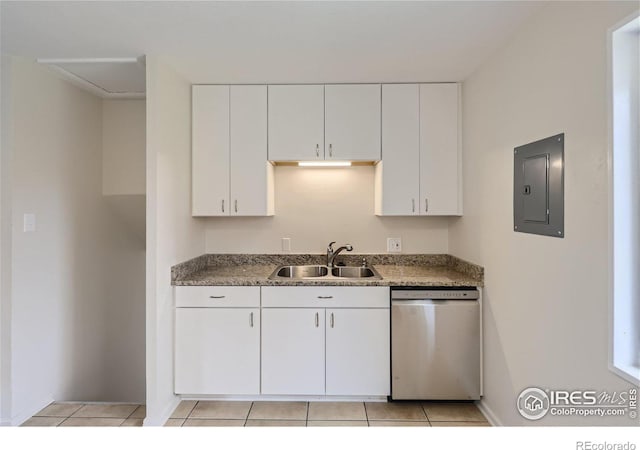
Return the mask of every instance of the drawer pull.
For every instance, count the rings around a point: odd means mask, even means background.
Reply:
[[[221,299],[226,297],[224,295],[218,296],[217,296],[211,295],[213,296],[209,296],[209,298],[214,299]]]
[[[331,299],[334,297],[332,296],[317,296],[317,298],[322,299]]]

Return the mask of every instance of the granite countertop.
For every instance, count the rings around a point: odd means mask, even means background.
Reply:
[[[344,255],[337,259],[348,265],[360,265],[363,257],[367,258],[369,265],[374,267],[382,277],[382,280],[333,278],[303,279],[287,279],[269,280],[268,278],[279,265],[324,264],[325,255],[296,255],[206,254],[172,267],[172,285],[183,286],[314,286],[322,285],[339,286],[483,286],[484,272],[483,268],[450,255]]]

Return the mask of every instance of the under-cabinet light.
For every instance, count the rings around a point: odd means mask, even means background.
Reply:
[[[301,161],[297,163],[299,167],[348,167],[353,164],[349,161]]]

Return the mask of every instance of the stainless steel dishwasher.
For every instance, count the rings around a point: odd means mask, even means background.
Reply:
[[[476,287],[417,288],[393,287],[391,291],[391,373],[392,379],[391,398],[395,400],[466,400],[479,399],[481,394],[481,341],[479,293]]]

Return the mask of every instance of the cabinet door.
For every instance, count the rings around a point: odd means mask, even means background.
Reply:
[[[320,160],[324,159],[324,85],[270,85],[268,89],[268,146],[269,160],[276,161],[299,161]]]
[[[326,313],[327,319],[326,346],[326,395],[390,395],[390,338],[389,309],[328,309]]]
[[[263,85],[256,86],[230,86],[230,176],[231,180],[230,197],[231,203],[230,207],[231,215],[246,216],[261,216],[273,214],[273,167],[267,160],[267,86]]]
[[[193,86],[192,91],[192,216],[220,216],[229,215],[229,86],[206,86]]]
[[[259,394],[260,382],[260,308],[176,308],[175,372],[175,393],[182,394]]]
[[[419,165],[420,137],[419,85],[415,84],[382,85],[382,161],[376,165],[375,182],[375,215],[418,215],[420,207],[420,191],[419,186],[420,174]]]
[[[287,308],[283,309],[262,309],[262,363],[261,367],[262,379],[262,394],[321,395],[325,393],[325,364],[324,351],[325,329],[325,314],[323,309],[302,309]]]
[[[362,160],[369,161],[381,159],[380,123],[381,117],[381,87],[378,83],[374,85],[325,85],[325,160],[348,160],[355,161]]]
[[[438,84],[420,84],[420,127],[421,215],[462,215],[461,182],[461,166],[458,134],[459,130],[458,85],[454,83],[442,83]]]

